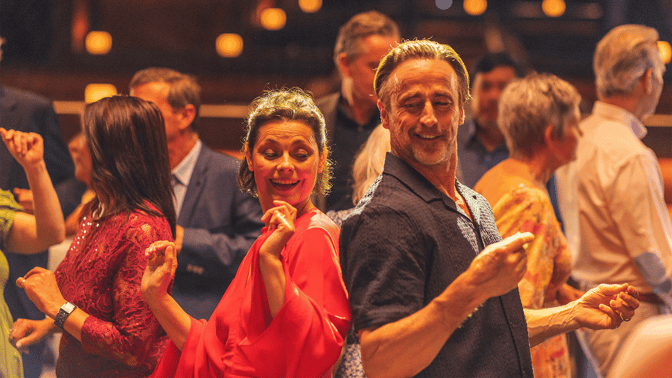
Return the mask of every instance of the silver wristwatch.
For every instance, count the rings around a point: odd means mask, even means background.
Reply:
[[[70,302],[67,302],[63,305],[62,305],[54,320],[54,324],[60,328],[63,329],[64,324],[67,318],[77,307],[77,306]]]

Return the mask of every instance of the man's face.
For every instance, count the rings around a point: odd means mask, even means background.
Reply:
[[[447,61],[428,59],[415,59],[401,63],[391,74],[389,80],[395,80],[389,84],[394,86],[392,90],[389,109],[382,109],[381,116],[384,126],[390,130],[392,153],[417,168],[430,168],[443,164],[450,163],[452,155],[456,153],[456,138],[458,127],[464,120],[464,113],[459,102],[457,74]]]
[[[516,72],[512,67],[504,66],[499,66],[488,72],[478,72],[475,76],[472,88],[472,96],[471,105],[474,117],[479,126],[487,128],[497,128],[498,105],[502,92],[508,83],[516,77]]]
[[[173,109],[167,100],[169,90],[169,86],[167,83],[159,82],[149,82],[151,83],[142,84],[131,88],[130,95],[140,98],[146,101],[154,103],[160,110],[164,119],[167,138],[168,143],[174,140],[179,133],[182,118],[180,112]]]
[[[386,37],[378,35],[372,35],[360,40],[360,54],[350,62],[344,61],[340,68],[345,80],[352,80],[352,90],[353,100],[359,102],[364,102],[375,106],[377,99],[373,87],[375,72],[380,61],[397,42],[394,38]]]

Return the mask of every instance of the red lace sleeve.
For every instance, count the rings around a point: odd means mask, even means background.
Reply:
[[[160,358],[168,339],[142,296],[140,290],[141,278],[147,263],[145,250],[152,242],[160,240],[172,240],[168,223],[163,219],[140,214],[132,214],[126,222],[118,226],[124,236],[117,238],[115,242],[103,247],[116,249],[116,255],[120,251],[123,258],[111,284],[112,296],[112,305],[114,309],[113,321],[108,322],[89,315],[82,328],[82,346],[86,352],[110,356],[149,375]]]

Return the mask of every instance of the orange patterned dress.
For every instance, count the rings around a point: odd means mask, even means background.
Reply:
[[[519,232],[532,232],[536,238],[527,245],[527,271],[519,284],[520,297],[525,308],[536,309],[551,307],[559,305],[556,297],[558,289],[566,282],[571,272],[571,258],[564,235],[556,218],[547,192],[530,184],[521,184],[510,192],[502,196],[493,209],[498,229],[503,238]],[[548,340],[530,349],[535,377],[570,377],[569,356],[566,337],[563,333]]]

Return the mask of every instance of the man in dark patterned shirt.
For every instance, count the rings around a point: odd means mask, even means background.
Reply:
[[[529,348],[551,336],[581,327],[614,328],[632,317],[638,305],[636,290],[627,284],[599,286],[568,306],[541,310],[523,310],[516,285],[526,271],[526,256],[523,245],[533,237],[528,233],[515,235],[503,241],[497,231],[493,214],[485,199],[455,180],[457,129],[464,119],[463,107],[469,96],[468,75],[462,61],[451,47],[423,40],[404,42],[392,50],[380,63],[374,83],[383,125],[390,130],[392,153],[387,155],[384,172],[343,225],[340,241],[341,259],[345,284],[349,290],[354,326],[360,337],[363,366],[368,377],[422,376],[435,377],[458,376],[514,376],[533,377]]]

